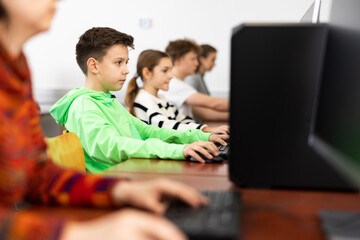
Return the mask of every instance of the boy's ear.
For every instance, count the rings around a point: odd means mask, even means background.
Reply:
[[[142,75],[144,79],[142,80],[147,80],[151,78],[151,74],[152,74],[149,69],[145,67],[145,68],[142,69]]]
[[[87,66],[89,71],[93,73],[98,73],[98,68],[96,59],[92,58],[89,58],[87,61]]]

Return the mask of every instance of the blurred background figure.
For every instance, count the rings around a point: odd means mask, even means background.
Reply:
[[[166,52],[171,58],[173,62],[173,67],[172,72],[174,76],[169,85],[168,91],[160,91],[160,93],[164,95],[168,101],[174,103],[181,112],[185,115],[196,118],[199,122],[212,121],[227,121],[229,116],[229,101],[227,98],[213,97],[199,92],[194,88],[184,81],[186,77],[194,74],[199,65],[198,56],[201,51],[200,46],[193,40],[184,38],[186,39],[179,39],[169,42],[165,50]]]
[[[208,44],[204,44],[200,45],[200,52],[198,56],[198,60],[199,64],[195,74],[188,76],[185,78],[185,82],[192,86],[194,88],[199,92],[203,94],[210,95],[210,93],[204,80],[204,76],[206,72],[211,71],[215,65],[215,63],[217,55],[217,50],[212,46]]]

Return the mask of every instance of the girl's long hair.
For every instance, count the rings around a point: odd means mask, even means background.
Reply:
[[[199,72],[199,70],[201,66],[200,57],[207,58],[209,54],[215,52],[215,53],[217,52],[216,48],[215,48],[212,46],[208,44],[202,44],[201,46],[200,44],[200,49],[201,49],[199,54],[198,56],[198,60],[199,64],[197,68],[196,72]]]
[[[152,72],[154,68],[158,65],[161,59],[164,58],[169,57],[166,53],[161,51],[149,49],[142,52],[139,56],[137,63],[137,72],[135,76],[131,79],[128,85],[125,99],[125,103],[129,108],[129,112],[133,115],[135,116],[134,107],[134,102],[137,95],[139,91],[139,88],[136,81],[139,76],[143,81],[143,77],[142,72],[144,68],[146,68],[151,72]]]

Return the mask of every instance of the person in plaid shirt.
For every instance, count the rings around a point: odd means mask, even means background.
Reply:
[[[0,178],[0,239],[115,239],[119,238],[130,239],[166,239],[170,236],[174,239],[185,239],[184,234],[169,222],[159,215],[165,211],[165,205],[160,200],[162,195],[168,195],[173,197],[180,198],[195,207],[206,203],[206,199],[192,188],[186,185],[165,179],[156,179],[144,182],[133,181],[117,178],[105,178],[97,175],[85,174],[72,170],[66,170],[56,166],[46,154],[46,145],[39,121],[39,111],[32,94],[30,73],[26,59],[22,51],[23,46],[28,39],[40,32],[46,31],[49,27],[56,8],[56,0],[0,0]],[[124,209],[94,220],[83,222],[68,221],[52,216],[43,216],[21,211],[15,211],[14,206],[23,201],[35,204],[106,207],[121,207],[125,205],[129,205],[148,210],[156,214],[133,209]]]

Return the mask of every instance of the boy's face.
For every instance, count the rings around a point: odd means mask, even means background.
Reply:
[[[187,76],[190,75],[194,74],[197,68],[198,64],[197,55],[194,51],[187,52],[184,56],[179,59],[179,66],[178,64],[179,69],[183,72],[183,74]]]
[[[127,65],[129,59],[128,56],[128,48],[125,46],[120,44],[112,46],[108,49],[106,54],[103,58],[101,62],[97,61],[98,72],[96,76],[101,89],[98,89],[105,92],[112,91],[117,91],[121,89],[125,83],[126,77],[129,72]]]

